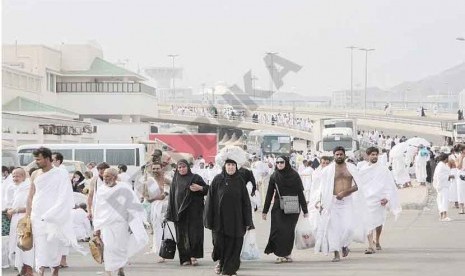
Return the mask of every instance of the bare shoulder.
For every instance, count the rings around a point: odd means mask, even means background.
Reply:
[[[43,173],[42,170],[43,169],[38,169],[34,171],[31,176],[31,183],[34,184],[34,182],[37,176],[41,175]]]

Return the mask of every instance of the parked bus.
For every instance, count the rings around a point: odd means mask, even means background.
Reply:
[[[81,161],[86,164],[90,162],[94,162],[98,163],[105,162],[112,166],[116,166],[120,164],[125,164],[128,168],[127,173],[132,176],[139,170],[141,166],[145,164],[145,159],[146,149],[144,145],[140,144],[31,144],[19,146],[17,150],[20,166],[26,166],[34,160],[34,158],[32,154],[34,150],[42,146],[50,148],[52,152],[59,152],[63,155],[64,159],[71,160]]]
[[[275,132],[273,131],[256,130],[249,133],[247,139],[247,149],[248,153],[255,153],[262,157],[267,155],[274,154],[275,156],[280,155],[290,156],[291,150],[291,138],[289,134]]]

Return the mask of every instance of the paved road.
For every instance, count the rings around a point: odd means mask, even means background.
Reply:
[[[330,256],[314,254],[312,250],[294,250],[293,255],[296,262],[285,264],[273,264],[274,257],[265,255],[258,261],[244,261],[238,275],[371,275],[457,275],[461,275],[465,268],[465,215],[457,215],[457,209],[451,209],[451,217],[455,220],[448,223],[438,221],[436,209],[434,203],[423,210],[405,210],[396,223],[391,216],[386,224],[382,242],[383,250],[373,255],[363,255],[365,245],[355,244],[351,247],[352,251],[348,257],[339,263],[330,263]],[[213,275],[213,263],[208,257],[212,250],[210,235],[206,230],[205,245],[205,258],[200,261],[200,267],[180,267],[178,261],[169,261],[163,264],[156,264],[154,255],[139,254],[126,270],[128,275],[142,276],[147,275]],[[83,257],[73,252],[69,259],[70,268],[64,269],[60,275],[98,275],[102,268],[92,261],[90,256]],[[258,243],[262,250],[265,245],[269,231],[269,221],[261,221],[258,212],[255,216]],[[425,190],[420,188],[401,190],[403,200],[410,200],[417,201],[421,200]],[[3,270],[3,275],[15,275],[12,270]]]

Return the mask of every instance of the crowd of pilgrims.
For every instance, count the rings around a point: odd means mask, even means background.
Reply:
[[[226,153],[219,162],[207,164],[201,155],[191,163],[186,160],[180,160],[175,164],[169,164],[160,151],[155,151],[152,161],[143,166],[143,175],[132,184],[123,164],[118,167],[117,186],[127,186],[142,209],[142,221],[153,237],[150,251],[158,255],[163,238],[176,240],[180,266],[198,266],[198,258],[204,258],[204,228],[211,229],[213,246],[212,259],[217,263],[214,270],[217,274],[236,275],[242,259],[257,259],[259,254],[256,247],[254,230],[253,213],[261,209],[262,219],[266,220],[271,208],[271,225],[268,241],[263,253],[277,255],[276,263],[293,262],[291,254],[295,244],[300,249],[315,246],[315,239],[311,245],[303,244],[296,235],[299,231],[298,222],[310,220],[309,215],[317,216],[321,183],[324,170],[331,162],[331,158],[293,152],[290,157],[269,155],[262,158],[253,154],[246,161]],[[464,213],[465,192],[457,188],[460,181],[458,168],[464,167],[462,160],[465,155],[465,146],[455,146],[450,156],[421,146],[417,149],[415,161],[426,168],[417,167],[416,178],[422,184],[430,181],[438,191],[438,205],[442,221],[450,221],[446,213],[449,200],[460,206],[460,213]],[[19,168],[13,170],[3,167],[2,227],[6,218],[11,222],[9,233],[4,233],[4,248],[2,262],[4,267],[15,266],[22,275],[31,275],[34,264],[34,250],[25,252],[16,246],[15,224],[24,215],[27,195],[30,184],[28,178],[31,173]],[[105,192],[99,185],[108,183],[103,174],[112,169],[105,163],[96,164],[91,161],[85,173],[75,172],[70,184],[74,192],[88,195],[87,204],[77,204],[73,210],[74,235],[78,241],[88,241],[96,227],[96,219],[92,208],[104,204],[103,200],[97,202],[93,193]],[[106,259],[104,263],[106,272],[117,271],[118,275],[124,275],[123,268],[130,257],[136,253],[118,247],[119,241],[108,239],[104,252]],[[399,187],[409,186],[410,176],[401,181],[396,174],[396,166],[388,156],[389,151],[385,148],[390,138],[378,138],[376,142],[382,150],[378,159],[379,164],[392,170],[393,178]],[[277,188],[282,196],[297,196],[302,214],[285,214],[279,205],[280,197],[276,192]],[[53,153],[53,165],[59,168],[63,159],[61,153]],[[60,267],[66,267],[69,246],[62,251]],[[348,163],[353,162],[359,169],[368,162],[347,158]],[[312,236],[318,227],[313,217]],[[161,257],[156,261],[163,264],[166,260]],[[376,249],[381,249],[378,236]],[[432,181],[435,170],[438,176]],[[367,254],[374,253],[370,247]],[[166,231],[170,226],[175,231]],[[349,253],[343,251],[343,257]],[[314,250],[327,253],[320,249]],[[243,239],[248,239],[247,245]]]
[[[216,108],[208,107],[201,107],[185,105],[176,106],[172,104],[171,109],[171,113],[184,116],[195,116],[213,118],[221,118],[231,120],[241,120],[239,121],[249,120],[255,123],[270,125],[281,126],[307,131],[311,131],[313,127],[312,121],[308,118],[294,116],[294,114],[290,112],[279,112],[275,113],[271,112],[262,112],[256,111],[249,115],[244,111],[235,110],[229,107],[218,110]]]

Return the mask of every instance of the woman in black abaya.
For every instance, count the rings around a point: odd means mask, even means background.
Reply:
[[[215,177],[212,182],[207,196],[204,220],[205,227],[212,230],[212,235],[214,248],[212,255],[213,260],[219,262],[215,269],[216,274],[229,275],[235,275],[240,265],[240,258],[245,232],[252,227],[252,214],[250,200],[244,180],[237,168],[237,163],[231,159],[226,159],[222,172]]]
[[[281,196],[298,196],[300,205],[305,217],[308,216],[307,204],[303,192],[304,188],[299,174],[292,168],[287,157],[279,156],[276,160],[276,167],[274,173],[271,175],[261,218],[266,219],[274,193],[274,203],[271,212],[271,226],[269,240],[264,252],[267,254],[273,253],[278,257],[276,263],[287,262],[292,262],[291,255],[294,243],[295,233],[295,228],[300,214],[284,214],[284,212],[280,207],[280,200],[277,192],[275,192],[276,188],[275,184],[277,185]]]
[[[176,239],[181,266],[191,265],[195,266],[198,265],[197,258],[203,258],[204,229],[203,224],[204,198],[208,191],[208,186],[200,176],[191,172],[188,162],[185,160],[180,160],[177,164],[177,168],[170,189],[170,194],[166,218],[168,220],[174,222],[176,233]]]

